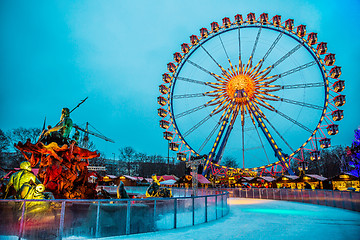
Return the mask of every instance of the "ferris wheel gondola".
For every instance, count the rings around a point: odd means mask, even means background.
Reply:
[[[343,118],[343,110],[338,109],[345,104],[345,95],[339,94],[345,89],[345,81],[338,79],[341,75],[341,67],[335,65],[335,54],[327,53],[327,42],[318,42],[318,33],[307,32],[306,25],[295,26],[293,18],[281,23],[281,16],[277,15],[270,19],[267,13],[262,13],[258,19],[254,13],[249,13],[245,19],[240,13],[236,15],[233,22],[227,17],[223,18],[221,27],[216,21],[210,24],[211,30],[201,27],[199,36],[191,34],[189,43],[181,43],[181,51],[174,54],[174,61],[167,64],[168,72],[163,74],[163,83],[159,87],[160,96],[158,96],[160,125],[165,130],[164,137],[169,142],[170,150],[177,151],[178,160],[190,159],[190,155],[200,155],[207,154],[203,174],[223,174],[257,171],[263,174],[274,174],[281,171],[292,173],[291,167],[292,161],[303,161],[298,155],[305,150],[309,151],[310,159],[318,159],[320,152],[318,147],[327,148],[331,146],[330,136],[336,135],[339,130],[338,124],[333,123]],[[234,168],[221,165],[222,157],[227,154],[234,156],[242,167]]]

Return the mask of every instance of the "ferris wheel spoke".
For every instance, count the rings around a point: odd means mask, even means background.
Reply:
[[[204,108],[210,106],[206,104],[204,104],[196,107],[183,112],[176,115],[175,114],[175,118],[180,118],[187,115],[198,111]]]
[[[201,120],[195,125],[186,132],[185,131],[184,137],[186,137],[198,128],[212,117],[218,113],[219,112],[218,109],[219,109],[221,105],[216,106],[214,109],[213,109],[211,113]],[[220,111],[228,106],[230,104],[226,105],[222,106],[222,107]]]
[[[260,70],[261,69],[264,62],[270,54],[277,44],[281,38],[283,36],[284,32],[281,32],[274,41],[264,56],[253,69],[250,73],[251,74],[257,74]]]
[[[218,35],[223,49],[226,55],[228,61],[232,70],[233,70],[233,65],[232,64],[229,56],[223,43],[222,39],[220,35]]]
[[[226,111],[224,111],[225,113],[228,108],[229,110],[230,104],[229,102],[226,102],[224,105],[224,102],[220,102],[217,108],[220,108],[215,111],[213,111],[213,115],[216,115],[224,110]],[[222,119],[224,115],[225,114],[223,114],[220,119],[221,121]],[[220,107],[221,105],[221,109]]]
[[[319,110],[323,110],[323,107],[318,105],[308,103],[294,100],[281,97],[280,97],[276,95],[270,94],[266,92],[264,92],[265,96],[266,95],[270,97],[266,97],[262,96],[261,98],[272,101],[280,101],[292,104],[297,105],[314,109]]]
[[[286,119],[297,125],[303,129],[311,133],[314,132],[312,131],[307,127],[302,124],[294,119],[283,113],[278,110],[274,110],[274,112],[275,112]]]
[[[267,119],[263,113],[262,112],[263,116],[263,120],[264,118],[265,120],[271,127],[282,140],[288,147],[293,153],[294,151],[294,150],[290,145],[280,133],[268,119],[268,117]]]
[[[283,36],[284,32],[281,32],[274,41],[264,56],[261,60],[261,62],[264,62],[270,54],[277,44],[281,38]]]
[[[239,58],[238,73],[239,75],[241,71],[242,73],[242,67],[241,52],[241,38],[240,29],[240,25],[238,28],[238,44]]]
[[[319,82],[317,83],[311,83],[301,84],[285,85],[269,85],[269,87],[277,87],[283,89],[290,89],[305,88],[322,87],[324,86],[324,82]]]
[[[264,100],[262,100],[267,98],[265,97],[257,97],[253,99],[254,102],[263,107],[271,111],[274,111],[275,109],[272,105],[268,103]]]
[[[198,128],[207,121],[214,115],[210,114],[208,115],[199,122],[186,132],[185,131],[184,137],[186,137]]]
[[[265,155],[269,165],[270,163],[270,161],[267,154],[262,140],[259,133],[254,119],[252,115],[250,114],[252,122],[257,133],[257,135],[261,144],[261,148],[263,149]]]
[[[323,110],[323,107],[321,106],[316,105],[308,103],[298,101],[284,98],[278,97],[278,98],[280,101],[292,104],[301,106],[310,108],[318,110]]]
[[[215,102],[216,104],[216,100],[217,100],[221,97],[216,97],[218,98],[215,98],[209,101],[204,104],[201,105],[188,110],[181,113],[175,115],[175,118],[180,118],[187,115],[198,111],[209,106],[210,106],[214,105],[211,103]]]
[[[205,82],[193,79],[182,77],[178,77],[175,79],[188,82],[199,84],[202,85],[208,85],[208,82]]]
[[[305,69],[310,67],[316,64],[316,61],[312,61],[312,62],[307,63],[300,66],[294,68],[285,72],[261,79],[260,78],[259,82],[264,81],[268,81],[265,83],[269,84],[274,82],[280,78],[282,78],[289,75]]]
[[[203,93],[186,94],[177,95],[173,95],[173,99],[178,99],[189,98],[193,98],[207,96],[214,96],[211,94],[217,93],[215,92],[219,92],[219,90],[214,90],[216,91],[210,91]]]
[[[200,46],[206,53],[214,62],[221,70],[223,74],[228,76],[228,73],[227,72],[215,59],[205,48],[202,44]]]
[[[293,54],[299,49],[303,46],[304,43],[300,43],[282,57],[276,62],[259,73],[258,75],[262,77],[260,78],[263,78],[269,74],[272,70],[282,62],[292,55]]]
[[[217,80],[221,82],[225,83],[226,79],[212,72],[211,72],[197,64],[188,59],[187,62],[188,62],[192,65],[206,73],[207,73],[213,77]]]
[[[197,152],[200,153],[207,144],[216,131],[220,125],[221,121],[218,121],[215,125],[211,132],[210,133],[206,138],[205,140],[202,144]]]
[[[259,40],[262,28],[262,26],[260,26],[256,37],[255,42],[253,47],[252,52],[249,58],[248,62],[246,66],[245,72],[249,69],[247,68],[252,68],[252,65],[253,57],[255,53],[256,47],[257,49],[258,40]]]
[[[206,96],[205,93],[197,93],[193,94],[187,94],[177,95],[173,95],[173,99],[176,99],[189,98],[201,97]]]

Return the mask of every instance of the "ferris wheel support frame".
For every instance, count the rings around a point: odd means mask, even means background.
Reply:
[[[286,160],[288,157],[288,155],[283,153],[276,143],[266,126],[262,118],[262,114],[257,110],[252,102],[248,97],[245,91],[241,89],[241,91],[237,90],[235,94],[235,98],[239,97],[243,97],[247,99],[248,105],[251,112],[257,122],[259,127],[260,127],[269,143],[275,153],[275,156],[279,159],[280,163],[285,170],[291,175],[295,175],[295,174],[290,167]],[[212,150],[207,159],[204,165],[203,173],[204,177],[208,175],[209,165],[213,163],[218,163],[226,144],[228,138],[232,129],[232,125],[230,124],[227,130],[224,138],[217,154],[215,153],[216,147]],[[229,112],[225,119],[224,118],[222,129],[226,128],[230,114],[231,106]],[[213,146],[218,146],[218,143],[222,137],[224,131],[220,131],[218,135],[217,140]],[[236,112],[232,112],[232,114],[236,114]],[[217,157],[213,158],[214,154]]]

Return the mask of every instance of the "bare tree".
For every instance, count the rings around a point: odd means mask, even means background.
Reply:
[[[133,163],[135,156],[136,152],[133,148],[128,146],[129,147],[126,147],[119,149],[120,155],[119,154],[120,158],[119,164],[120,164],[119,168],[120,166],[121,168],[121,162],[123,162],[126,168],[128,175],[131,175],[133,168],[134,168]]]
[[[37,141],[37,140],[41,132],[41,129],[39,128],[28,128],[18,127],[20,128],[16,128],[9,131],[8,132],[7,134],[12,144],[20,142],[25,143],[29,138],[32,143],[38,142]]]
[[[238,165],[236,161],[236,158],[235,158],[231,156],[227,156],[223,158],[221,162],[222,164],[222,165],[233,168],[238,168]]]
[[[0,129],[0,153],[5,152],[7,149],[8,151],[8,149],[10,145],[10,141],[9,139],[4,132]]]
[[[302,153],[298,153],[294,158],[302,159],[302,155],[304,162],[308,162],[308,168],[305,172],[308,174],[316,174],[321,175],[328,178],[337,175],[341,173],[341,168],[343,152],[344,150],[340,145],[331,149],[323,149],[320,155],[320,159],[310,160],[310,153],[306,151]],[[300,173],[298,169],[298,161],[291,161],[291,167],[297,176]]]

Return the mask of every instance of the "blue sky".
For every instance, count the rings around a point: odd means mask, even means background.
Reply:
[[[53,125],[58,122],[62,107],[73,108],[82,99],[89,97],[87,101],[71,115],[74,122],[80,125],[88,121],[106,136],[115,140],[115,144],[92,138],[100,151],[105,152],[107,157],[112,157],[112,153],[118,154],[118,148],[131,146],[140,152],[167,155],[167,142],[163,140],[157,112],[158,105],[156,99],[159,95],[158,87],[162,82],[162,74],[166,72],[166,64],[173,60],[173,53],[180,51],[180,45],[185,42],[189,42],[189,35],[198,34],[201,27],[210,28],[210,23],[228,17],[232,20],[238,12],[244,16],[252,11],[258,16],[265,11],[271,17],[277,14],[282,15],[283,21],[289,18],[295,19],[295,25],[306,24],[308,31],[318,32],[319,41],[328,42],[328,52],[336,53],[336,64],[342,67],[343,73],[341,78],[346,82],[345,94],[348,101],[343,108],[345,117],[340,123],[340,133],[332,137],[333,145],[350,145],[354,132],[360,125],[360,119],[358,94],[360,87],[358,71],[359,46],[358,41],[360,34],[356,27],[360,1],[306,1],[302,0],[282,1],[257,0],[249,1],[216,1],[212,0],[200,1],[110,1],[0,1],[0,78],[1,82],[0,95],[0,129],[7,130],[18,127],[42,127],[45,115],[48,123]]]

